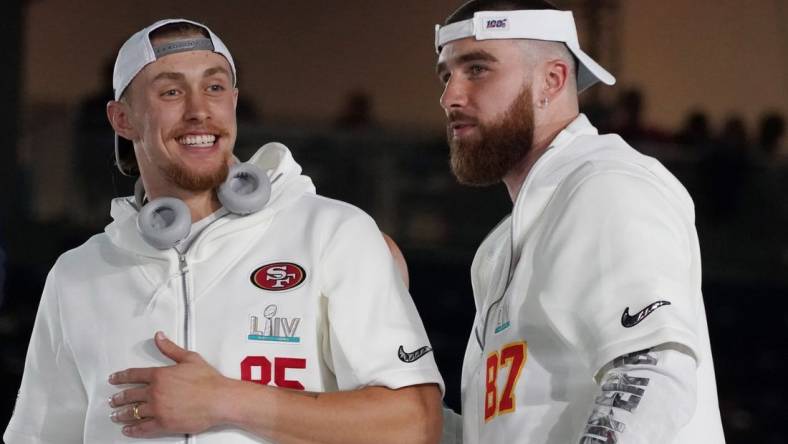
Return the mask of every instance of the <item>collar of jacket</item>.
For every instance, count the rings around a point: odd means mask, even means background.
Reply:
[[[555,137],[545,152],[534,165],[522,185],[514,204],[511,223],[513,248],[513,263],[517,263],[520,252],[530,230],[543,211],[561,180],[567,174],[554,174],[564,167],[571,167],[576,159],[582,156],[586,151],[583,146],[570,146],[581,136],[591,136],[598,135],[597,129],[592,125],[584,114],[580,114]]]

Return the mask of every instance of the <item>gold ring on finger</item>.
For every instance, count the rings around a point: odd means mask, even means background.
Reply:
[[[135,403],[132,408],[132,416],[138,421],[143,419],[141,415],[140,414],[139,408],[140,404],[136,403]]]

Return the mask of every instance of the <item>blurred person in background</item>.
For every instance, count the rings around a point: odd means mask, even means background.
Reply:
[[[691,152],[702,154],[706,154],[709,150],[713,140],[707,114],[700,110],[692,110],[685,118],[681,128],[676,134],[674,140],[677,143],[687,146]]]
[[[786,158],[786,153],[781,151],[781,142],[785,133],[785,119],[779,114],[775,112],[771,112],[764,115],[761,119],[759,125],[758,144],[762,158],[767,162],[774,162],[778,161],[780,157]]]

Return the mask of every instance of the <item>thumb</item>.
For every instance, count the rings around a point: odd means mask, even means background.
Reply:
[[[155,342],[157,347],[163,354],[177,363],[182,362],[187,356],[189,352],[176,344],[166,337],[166,335],[161,331],[157,331],[154,337]]]

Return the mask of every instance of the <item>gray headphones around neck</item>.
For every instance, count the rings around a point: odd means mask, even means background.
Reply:
[[[137,217],[137,227],[144,240],[150,245],[161,250],[173,248],[189,236],[192,223],[191,213],[188,207],[182,200],[172,197],[161,197],[145,203],[145,190],[140,178],[135,185],[135,202],[139,213]],[[247,163],[237,163],[231,167],[226,180],[217,190],[217,196],[223,207],[233,214],[246,215],[260,211],[268,203],[271,192],[271,182],[267,174],[255,165]]]

